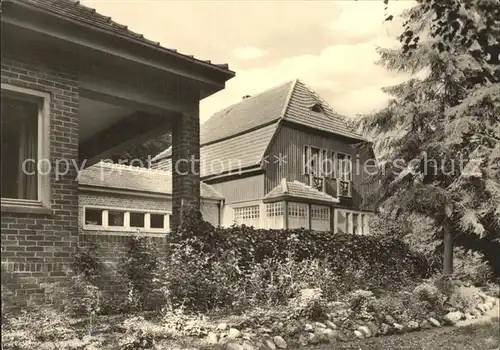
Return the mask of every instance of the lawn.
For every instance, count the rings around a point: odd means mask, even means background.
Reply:
[[[345,343],[339,343],[335,346],[329,345],[314,347],[306,347],[302,349],[326,350],[330,349],[382,350],[391,349],[426,350],[435,349],[488,350],[499,349],[500,345],[500,319],[494,318],[491,322],[485,323],[479,323],[457,328],[447,327],[419,332],[373,338]]]

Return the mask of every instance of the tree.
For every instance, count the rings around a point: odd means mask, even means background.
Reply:
[[[372,178],[376,188],[368,198],[395,215],[413,213],[431,218],[443,243],[443,272],[450,275],[453,270],[453,246],[458,235],[471,235],[492,241],[500,241],[500,67],[498,63],[498,49],[500,34],[500,0],[419,0],[415,7],[402,14],[405,20],[403,34],[399,37],[402,44],[400,49],[379,49],[380,63],[389,70],[409,73],[414,76],[402,84],[386,88],[385,92],[392,96],[388,106],[374,115],[362,117],[360,125],[368,135],[373,136],[381,167],[379,173]]]

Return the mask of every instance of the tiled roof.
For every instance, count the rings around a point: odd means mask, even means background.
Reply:
[[[95,9],[82,5],[79,1],[67,0],[7,0],[7,1],[23,3],[65,18],[71,20],[76,21],[82,24],[91,26],[135,41],[139,43],[148,45],[186,59],[199,63],[218,68],[224,70],[228,70],[228,64],[215,64],[210,61],[197,59],[193,56],[179,53],[174,49],[162,47],[159,42],[155,42],[147,39],[141,34],[132,31],[126,26],[113,21],[110,17],[99,14]]]
[[[360,140],[365,140],[362,136],[348,130],[346,125],[342,118],[334,111],[330,105],[323,100],[320,96],[304,83],[297,79],[283,119],[292,122],[328,132]],[[313,112],[310,107],[318,103],[324,112]]]
[[[277,122],[257,130],[249,132],[238,137],[228,139],[201,147],[200,152],[200,173],[201,177],[225,173],[252,166],[259,165],[266,149],[277,128]],[[169,148],[151,160],[154,161],[167,157],[171,157],[171,148]],[[161,167],[165,170],[171,170],[171,161]]]
[[[281,118],[294,84],[294,82],[289,82],[272,88],[243,100],[216,113],[209,118],[201,127],[200,140],[200,144],[203,145],[244,132],[263,125],[266,125]]]
[[[316,189],[301,182],[297,181],[287,181],[286,179],[282,179],[281,183],[267,193],[263,200],[268,199],[277,198],[285,196],[292,198],[299,199],[305,199],[325,202],[332,203],[338,203],[339,199]]]
[[[215,114],[201,126],[200,141],[201,145],[200,156],[202,164],[218,164],[223,163],[226,167],[230,161],[235,165],[241,161],[240,168],[260,164],[281,120],[285,120],[297,124],[359,140],[366,140],[360,135],[349,131],[342,118],[323,100],[311,89],[298,79],[283,84],[246,99]],[[171,156],[167,150],[155,156],[154,161]],[[202,167],[201,176],[215,175],[218,173]],[[321,105],[322,112],[316,112],[310,109],[315,104]]]
[[[172,177],[171,172],[167,171],[145,168],[141,168],[101,162],[86,169],[80,172],[79,179],[79,184],[83,185],[113,189],[129,190],[133,191],[164,194],[172,194]],[[224,197],[208,184],[202,182],[200,186],[201,197],[207,199],[223,199]]]

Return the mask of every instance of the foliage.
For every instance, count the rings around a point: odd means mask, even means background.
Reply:
[[[405,286],[433,274],[433,268],[422,255],[414,252],[400,240],[388,237],[344,235],[333,235],[327,232],[313,232],[305,230],[259,230],[244,226],[227,228],[216,228],[205,222],[199,222],[200,216],[187,214],[179,229],[170,234],[170,249],[159,273],[160,290],[172,306],[184,305],[191,309],[204,310],[216,308],[238,309],[259,305],[284,305],[299,294],[302,289],[320,288],[325,297],[332,300],[347,292],[361,288],[375,290]]]
[[[158,253],[153,244],[150,238],[145,237],[131,236],[127,241],[125,254],[119,267],[118,272],[123,282],[128,288],[128,299],[129,307],[133,309],[142,309],[153,306],[155,299],[155,292],[156,272],[160,264]]]
[[[87,248],[79,250],[75,256],[73,266],[74,273],[72,277],[73,295],[68,297],[72,299],[70,310],[76,313],[86,313],[89,317],[90,324],[92,324],[95,315],[101,311],[102,292],[98,285],[98,280],[101,275],[102,265],[99,256],[98,246],[95,244],[89,244]],[[65,289],[62,285],[60,289]]]
[[[408,20],[403,24],[404,32],[399,38],[404,52],[410,55],[414,50],[418,50],[418,45],[420,38],[420,27],[415,23],[418,18],[430,19],[432,23],[429,29],[429,33],[432,40],[431,48],[439,52],[454,52],[458,46],[472,52],[476,60],[491,63],[499,63],[498,56],[500,52],[500,44],[498,40],[500,36],[500,3],[495,0],[417,0],[420,6],[410,11]],[[385,5],[390,1],[384,0]],[[385,18],[391,20],[392,16]]]
[[[289,303],[289,304],[295,317],[303,317],[314,320],[319,320],[326,317],[326,301],[320,288],[309,288],[307,289],[303,289],[298,292],[296,297],[292,298]]]
[[[483,286],[493,280],[493,272],[491,266],[484,260],[484,255],[478,252],[468,251],[457,247],[454,252],[455,258],[455,268],[454,277],[460,280],[473,283],[474,285]]]
[[[431,218],[438,237],[443,237],[445,232],[456,232],[455,237],[468,234],[497,242],[500,238],[500,128],[500,89],[498,60],[488,56],[490,48],[498,45],[499,16],[495,16],[500,7],[498,1],[480,0],[460,1],[456,0],[438,1],[421,1],[403,15],[406,20],[402,49],[379,49],[381,64],[391,71],[413,74],[412,79],[400,84],[383,90],[393,97],[387,107],[373,115],[364,117],[360,122],[362,130],[373,137],[380,162],[380,172],[370,180],[377,186],[367,201],[376,203],[387,212],[399,215],[416,214]]]
[[[25,350],[38,349],[97,349],[102,348],[102,339],[86,334],[86,329],[78,326],[81,321],[70,317],[66,314],[50,308],[44,308],[28,312],[24,312],[16,317],[11,317],[2,334],[2,345],[12,349],[21,349]]]

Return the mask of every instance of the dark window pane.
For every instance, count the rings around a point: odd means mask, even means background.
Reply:
[[[152,228],[163,229],[164,227],[164,215],[162,214],[150,214],[150,227]]]
[[[85,224],[90,225],[102,225],[102,210],[100,209],[86,208],[85,211]]]
[[[38,184],[36,170],[38,143],[38,111],[39,107],[37,103],[1,95],[1,187],[2,197],[34,200],[38,199]]]
[[[111,209],[108,213],[108,225],[111,226],[124,226],[124,212],[120,211],[111,211]]]
[[[353,214],[353,232],[354,234],[358,234],[359,233],[358,230],[358,223],[359,215],[357,214]]]
[[[130,212],[130,227],[136,227],[143,228],[144,226],[144,220],[145,214],[143,213]]]

